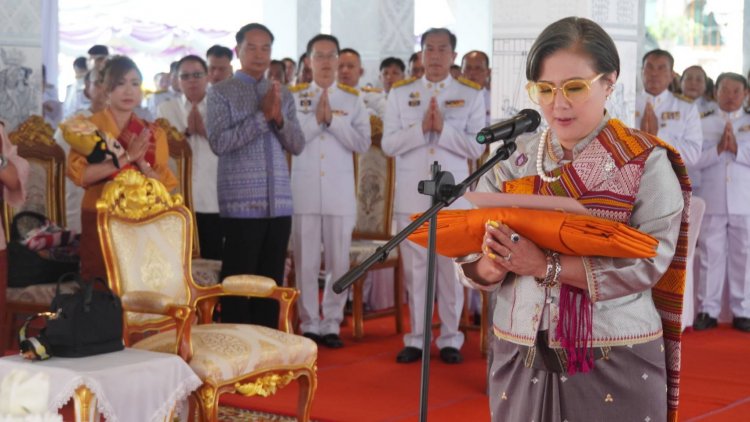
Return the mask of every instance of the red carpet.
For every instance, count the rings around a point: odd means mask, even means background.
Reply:
[[[344,328],[342,334],[346,346],[340,350],[320,349],[318,365],[319,369],[318,386],[312,412],[315,421],[418,421],[419,412],[420,364],[400,365],[395,363],[395,356],[402,346],[401,335],[396,335],[391,317],[365,322],[365,339],[359,342],[352,341],[349,328]],[[683,341],[682,393],[680,407],[680,421],[730,422],[750,420],[750,333],[743,333],[725,326],[714,330],[684,333]],[[478,333],[474,331],[469,333],[463,349],[465,361],[462,365],[447,365],[441,362],[433,348],[428,421],[489,421],[488,400],[484,393],[486,364],[478,352]],[[222,405],[256,410],[274,414],[295,415],[298,387],[293,383],[272,397],[265,399],[228,395],[222,396]],[[72,420],[72,405],[63,412],[66,421]]]
[[[347,345],[340,350],[320,349],[318,386],[313,407],[313,419],[322,421],[417,421],[419,416],[420,364],[402,365],[395,363],[395,356],[402,346],[401,336],[395,334],[392,318],[365,322],[365,339],[359,342],[352,341],[349,328],[344,328],[341,335]],[[683,348],[682,391],[680,410],[680,421],[750,421],[750,335],[723,326],[714,330],[684,333]],[[433,348],[428,417],[429,421],[489,421],[488,400],[484,393],[486,366],[478,351],[478,333],[474,331],[469,333],[463,349],[465,361],[462,365],[446,365],[439,360],[437,350]],[[233,395],[224,395],[221,404],[292,415],[295,411],[297,388],[291,385],[268,399],[246,398]]]

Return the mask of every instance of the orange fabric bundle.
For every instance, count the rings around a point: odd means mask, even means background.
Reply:
[[[518,208],[483,208],[472,210],[447,210],[438,212],[436,253],[450,257],[460,257],[481,251],[486,221],[492,220],[505,224],[520,235],[529,239],[542,248],[553,250],[566,255],[585,256],[603,256],[623,258],[646,258],[656,256],[657,239],[624,224],[592,216],[571,214],[558,211],[537,210]],[[410,240],[426,248],[428,240],[428,222],[408,236]],[[418,218],[419,214],[415,214],[411,220]]]

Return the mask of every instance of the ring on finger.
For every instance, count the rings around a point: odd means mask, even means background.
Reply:
[[[520,236],[518,233],[513,232],[510,236],[510,241],[511,239],[512,243],[517,243],[519,242],[521,237]]]
[[[512,252],[509,252],[507,256],[503,257],[505,260],[506,261],[510,262],[512,257]]]

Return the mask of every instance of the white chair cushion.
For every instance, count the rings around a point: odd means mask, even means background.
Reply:
[[[384,245],[387,241],[375,240],[357,239],[352,241],[350,249],[350,261],[351,265],[357,265],[361,263],[371,255],[376,252],[377,248]],[[398,258],[400,249],[396,248],[390,252],[385,262],[388,263],[394,263]]]
[[[308,365],[313,363],[317,356],[317,345],[308,338],[265,327],[246,324],[208,324],[192,326],[193,357],[189,364],[201,379],[218,383],[234,379],[253,372],[285,366]],[[149,336],[131,347],[159,352],[172,353],[174,349],[175,337],[174,330]]]
[[[200,259],[193,259],[191,265],[193,278],[196,284],[203,287],[208,287],[219,284],[221,282],[220,275],[222,261],[198,258]]]
[[[10,302],[21,302],[45,305],[50,305],[55,295],[57,284],[55,283],[51,283],[47,284],[39,284],[21,288],[7,288],[7,300]],[[66,282],[61,284],[61,293],[70,293],[77,289],[77,282]]]

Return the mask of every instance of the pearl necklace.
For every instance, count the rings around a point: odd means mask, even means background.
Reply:
[[[544,170],[543,163],[545,150],[545,146],[549,140],[549,127],[543,133],[539,144],[538,151],[536,159],[536,167],[537,173],[544,183],[552,183],[558,181],[560,178],[560,176],[548,176]]]

